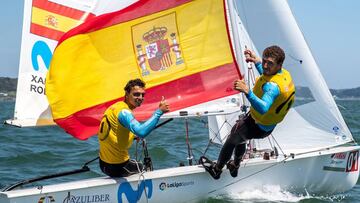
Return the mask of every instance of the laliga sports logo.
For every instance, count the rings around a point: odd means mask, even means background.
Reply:
[[[162,191],[166,189],[166,184],[167,183],[163,182],[159,184],[159,189]]]
[[[162,192],[163,191],[168,188],[170,189],[171,188],[176,188],[183,187],[192,186],[196,183],[194,181],[178,182],[174,181],[176,182],[166,183],[167,182],[162,182],[159,184],[159,188]]]
[[[134,203],[138,202],[141,198],[144,191],[146,197],[145,198],[149,199],[152,197],[153,187],[152,181],[151,179],[149,180],[144,180],[139,184],[138,185],[137,189],[134,190],[131,186],[129,182],[124,182],[120,184],[118,191],[118,202],[121,203],[123,202],[122,197],[124,193],[125,196],[127,201],[124,202]]]

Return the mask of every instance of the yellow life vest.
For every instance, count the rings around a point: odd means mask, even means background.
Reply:
[[[293,83],[290,73],[285,69],[283,67],[281,72],[274,75],[269,76],[263,75],[257,78],[255,85],[253,89],[254,94],[258,97],[261,98],[263,94],[263,88],[262,90],[263,85],[267,82],[272,82],[277,84],[279,88],[280,93],[271,106],[269,110],[265,114],[261,114],[252,107],[250,108],[250,112],[252,117],[255,121],[257,123],[264,125],[274,125],[282,121],[285,116],[294,102],[295,98],[295,87]]]
[[[114,164],[118,164],[123,163],[129,159],[128,150],[131,146],[135,136],[132,132],[120,124],[118,117],[119,113],[124,109],[131,111],[126,103],[122,102],[117,102],[109,107],[105,112],[103,117],[101,121],[98,133],[99,147],[99,155],[101,160],[107,163]]]

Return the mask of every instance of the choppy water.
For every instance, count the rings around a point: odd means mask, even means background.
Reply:
[[[98,149],[97,137],[93,137],[86,141],[80,141],[73,138],[65,133],[57,127],[23,128],[19,128],[0,125],[0,188],[10,184],[24,179],[81,168],[84,163],[97,157]],[[149,153],[151,156],[154,164],[154,168],[164,168],[177,165],[182,161],[186,163],[187,153],[184,120],[175,120],[158,129],[147,138]],[[330,196],[301,196],[282,191],[277,186],[267,187],[260,191],[254,190],[230,195],[226,197],[211,198],[206,200],[206,202],[296,202],[308,203],[339,202],[360,202],[360,182],[358,181],[357,185],[350,191],[346,193]],[[341,107],[342,113],[356,140],[360,141],[360,101],[336,101]],[[191,143],[195,157],[197,157],[205,150],[208,140],[203,138],[207,136],[207,129],[204,123],[198,119],[192,119],[189,126]],[[98,168],[97,162],[90,165],[91,171],[83,174],[68,176],[52,180],[45,181],[40,183],[41,184],[95,177],[103,175]],[[14,102],[0,102],[0,121],[13,117],[14,106]],[[209,156],[215,158],[219,149],[211,149]],[[133,158],[136,151],[132,150],[131,154]]]

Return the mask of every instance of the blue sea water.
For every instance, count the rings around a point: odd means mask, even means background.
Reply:
[[[80,141],[73,138],[58,127],[20,128],[2,125],[0,128],[0,188],[18,181],[44,175],[62,172],[81,168],[84,163],[98,156],[98,147],[97,138],[93,137],[86,141]],[[185,120],[175,120],[154,131],[147,139],[149,153],[152,158],[155,169],[175,166],[182,162],[187,164],[187,147],[185,133]],[[360,202],[360,182],[358,181],[357,185],[351,190],[345,193],[331,196],[301,196],[281,190],[275,186],[264,189],[260,191],[248,191],[238,194],[232,194],[226,197],[210,198],[203,201],[208,202],[298,202],[307,203],[340,202]],[[189,123],[190,141],[195,157],[199,157],[206,148],[208,143],[207,136],[206,120],[195,119],[191,119]],[[346,101],[337,101],[345,119],[356,140],[360,141],[360,101]],[[102,174],[98,168],[97,162],[90,164],[91,172],[84,173],[45,181],[36,184],[44,184],[102,176]],[[0,101],[0,122],[13,117],[14,106],[14,102],[4,101]],[[211,157],[215,158],[218,153],[219,149],[213,148],[206,154]],[[132,157],[136,156],[133,148],[131,152]]]

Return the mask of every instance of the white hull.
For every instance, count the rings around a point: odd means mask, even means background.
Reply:
[[[215,180],[199,165],[156,170],[151,172],[146,172],[142,175],[134,175],[130,177],[115,179],[107,177],[103,177],[46,186],[39,188],[22,189],[0,193],[0,203],[59,202],[93,202],[137,202],[139,196],[139,202],[192,202],[207,198],[211,196],[233,193],[237,193],[248,190],[259,189],[267,185],[277,185],[283,190],[298,193],[321,194],[330,194],[343,192],[351,189],[357,182],[359,175],[359,167],[358,158],[360,146],[350,146],[348,147],[340,147],[299,155],[285,159],[281,156],[276,159],[264,160],[260,158],[245,160],[242,164],[237,178],[232,178],[225,168],[219,180]]]

